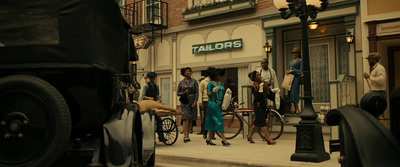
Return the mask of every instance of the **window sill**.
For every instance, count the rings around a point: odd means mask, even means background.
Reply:
[[[187,11],[183,13],[183,21],[186,22],[209,17],[219,15],[230,13],[243,10],[251,9],[255,9],[256,7],[255,0],[246,0],[244,1],[234,2],[225,4],[220,6],[213,7],[209,7],[202,9],[198,9],[191,11]]]

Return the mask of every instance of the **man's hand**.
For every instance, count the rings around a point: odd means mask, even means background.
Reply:
[[[202,108],[203,108],[203,105],[200,101],[199,107]]]
[[[370,78],[370,75],[364,72],[363,77],[364,75],[365,80],[366,79]]]
[[[163,103],[162,102],[162,100],[160,96],[159,98],[159,102]]]
[[[197,105],[197,101],[195,101],[192,106],[194,109]]]

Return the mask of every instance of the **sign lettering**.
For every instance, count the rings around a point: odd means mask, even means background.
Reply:
[[[223,51],[235,49],[240,49],[243,47],[242,40],[243,39],[233,39],[235,40],[230,40],[217,42],[201,44],[193,45],[192,48],[192,53],[194,54],[205,53]]]

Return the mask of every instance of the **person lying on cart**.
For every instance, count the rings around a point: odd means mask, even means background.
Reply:
[[[149,82],[143,86],[143,89],[142,94],[143,100],[150,100],[162,102],[161,95],[160,97],[159,90],[159,86],[155,83],[155,79],[157,76],[158,75],[154,72],[149,72],[148,74],[147,72],[147,77],[149,80]],[[163,132],[162,126],[161,121],[162,123],[162,118],[158,116],[156,116],[157,122],[160,122],[158,123],[157,124],[157,133],[160,141],[162,142],[166,140],[164,137]]]

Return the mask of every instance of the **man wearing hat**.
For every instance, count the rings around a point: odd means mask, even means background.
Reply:
[[[161,96],[159,94],[159,88],[157,84],[155,83],[155,79],[157,76],[158,75],[154,72],[148,72],[146,78],[147,76],[146,80],[149,79],[149,81],[143,87],[142,96],[144,101],[145,100],[152,100],[162,102]],[[156,118],[158,123],[157,126],[157,131],[159,139],[161,142],[166,141],[166,140],[162,132],[163,130],[161,122],[162,122],[162,118],[157,116]]]
[[[379,61],[381,58],[380,54],[376,52],[373,52],[368,54],[368,57],[366,57],[370,66],[370,74],[364,72],[363,76],[366,79],[369,84],[371,91],[378,92],[383,96],[386,98],[387,98],[386,87],[386,71],[384,67],[379,63]]]
[[[159,88],[157,84],[155,83],[155,79],[157,75],[155,72],[149,72],[148,74],[147,72],[147,77],[149,80],[149,82],[143,86],[143,89],[142,94],[143,100],[152,100],[162,102],[161,96],[159,94]]]

